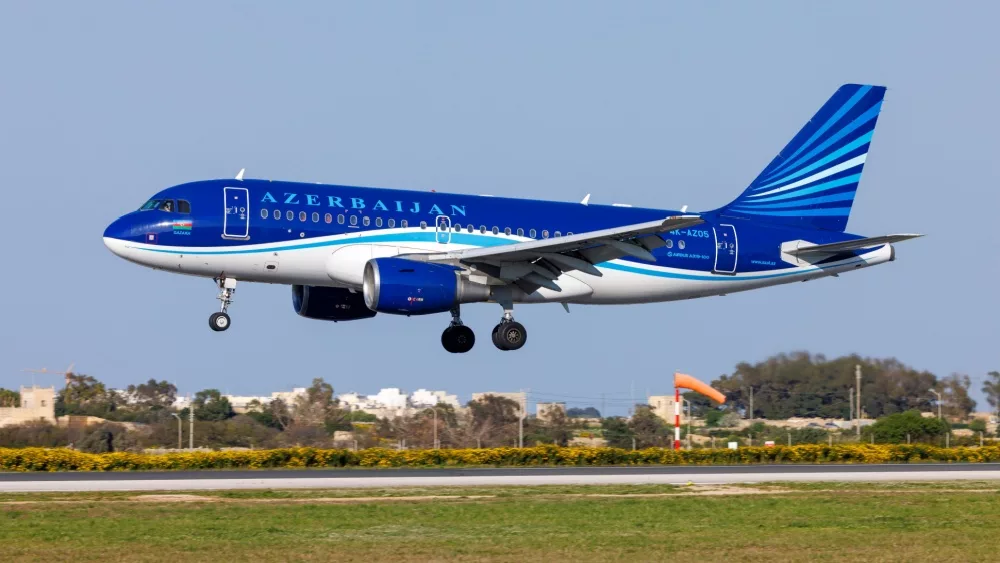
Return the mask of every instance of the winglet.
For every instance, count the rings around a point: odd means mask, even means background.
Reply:
[[[235,179],[238,180],[242,181],[245,172],[245,168],[241,168],[241,169],[236,176]]]
[[[583,199],[580,203],[584,205],[588,205],[589,204],[589,200],[591,196],[591,195],[589,192]]]

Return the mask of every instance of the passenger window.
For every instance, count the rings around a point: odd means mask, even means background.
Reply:
[[[666,240],[665,241],[665,247],[669,249],[673,248],[673,241],[672,239],[668,239]]]
[[[453,230],[456,232],[460,232],[462,228],[461,224],[454,224],[453,226]]]
[[[367,227],[370,226],[370,219],[368,216],[364,216],[362,220],[363,226]]]
[[[338,224],[343,225],[345,222],[345,217],[343,214],[339,214],[337,218],[337,220]]]
[[[567,236],[572,236],[573,234],[573,232],[567,232]]]
[[[469,233],[473,233],[474,231],[474,226],[471,224],[470,223],[467,227],[467,232]]]
[[[529,237],[533,239],[537,237],[536,236],[537,233],[535,229],[530,229],[529,233]]]
[[[356,215],[351,215],[349,221],[350,219],[350,225],[353,226],[357,226],[358,222],[358,219]]]
[[[485,233],[487,229],[485,225],[481,225],[479,228],[479,230],[481,234],[485,234]]]
[[[549,235],[549,233],[547,230],[543,230],[542,233],[542,237],[543,239],[547,239]]]
[[[383,221],[381,217],[376,217],[375,221],[375,225],[377,228],[381,228],[383,224]]]
[[[393,218],[389,218],[387,222],[388,229],[389,228],[394,228],[395,226],[395,221]]]
[[[163,200],[160,204],[159,209],[163,211],[170,212],[174,212],[174,205],[173,200]]]
[[[320,217],[318,212],[313,212],[312,215],[312,222],[316,223],[319,222],[319,217]]]
[[[179,213],[183,213],[187,214],[191,212],[191,208],[189,202],[185,200],[177,200],[177,210]]]
[[[682,250],[685,249],[686,245],[685,241],[683,240],[679,240],[678,243],[678,248]]]
[[[281,214],[280,210],[277,210],[277,209],[273,211],[273,214],[274,220],[280,220],[281,216]]]
[[[491,229],[492,234],[497,235],[499,232],[499,228],[495,226]]]
[[[420,223],[420,227],[421,229],[425,229],[427,228],[427,224],[425,221],[421,221]]]
[[[403,228],[407,228],[408,226],[408,221],[404,219],[405,220],[402,220],[400,225],[402,229]]]
[[[559,231],[555,231],[554,233],[554,237],[559,237],[561,236],[561,232]]]
[[[269,217],[269,213],[267,209],[262,209],[261,211],[261,215],[262,219],[266,219]]]
[[[294,212],[290,210],[286,210],[286,220],[291,221],[295,220],[294,219]]]
[[[300,211],[299,214],[299,218],[300,222],[305,222],[307,218],[307,215],[305,211]]]
[[[504,234],[508,236],[512,235],[512,231],[510,227],[506,227],[504,230]]]
[[[324,217],[324,220],[326,224],[331,224],[332,222],[332,214],[328,213],[326,213]]]
[[[524,236],[524,232],[523,228],[518,228],[516,232],[517,234],[517,236],[522,237]]]

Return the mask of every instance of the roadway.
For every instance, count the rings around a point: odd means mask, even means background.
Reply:
[[[909,481],[1000,480],[1000,463],[976,464],[790,465],[700,466],[562,467],[435,469],[347,469],[178,471],[11,473],[0,473],[0,492],[70,492],[159,491],[416,487],[450,486],[607,485],[636,484],[717,484],[779,482],[888,482]]]

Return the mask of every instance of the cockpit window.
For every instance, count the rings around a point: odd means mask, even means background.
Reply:
[[[172,212],[175,210],[174,205],[174,200],[164,200],[160,203],[159,208],[160,210],[168,212]]]
[[[162,200],[152,199],[143,204],[140,208],[140,211],[150,210],[157,209]]]
[[[191,207],[189,202],[185,200],[177,200],[177,211],[180,213],[184,213],[186,214],[191,212]]]

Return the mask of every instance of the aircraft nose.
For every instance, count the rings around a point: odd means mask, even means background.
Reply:
[[[108,225],[103,234],[103,241],[106,247],[113,253],[123,258],[126,248],[126,238],[130,235],[131,228],[123,218],[119,218]]]

